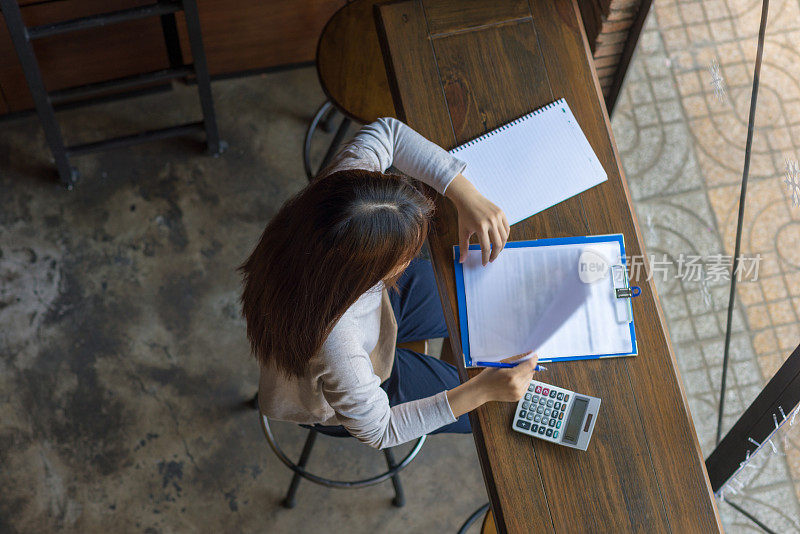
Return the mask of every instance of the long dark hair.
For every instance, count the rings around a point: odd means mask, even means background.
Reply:
[[[432,202],[403,177],[364,170],[343,170],[313,182],[284,205],[266,227],[257,246],[240,269],[245,280],[241,297],[242,309],[253,354],[263,364],[273,359],[277,367],[289,376],[301,376],[307,369],[309,360],[318,352],[336,322],[360,296],[418,253],[427,235],[428,222],[433,210]]]

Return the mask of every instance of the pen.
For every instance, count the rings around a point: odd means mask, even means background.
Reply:
[[[504,368],[512,368],[517,366],[519,364],[516,362],[509,363],[503,362],[497,362],[479,361],[475,361],[476,365],[485,367]],[[537,364],[534,370],[537,371],[547,370],[547,368],[543,366]]]

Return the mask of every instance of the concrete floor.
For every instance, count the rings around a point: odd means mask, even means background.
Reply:
[[[471,436],[431,436],[417,460],[404,472],[407,507],[393,508],[391,483],[356,491],[331,490],[303,482],[296,510],[286,510],[278,506],[291,474],[267,448],[255,413],[239,406],[257,390],[258,368],[249,355],[237,301],[239,278],[235,272],[280,204],[305,184],[300,147],[308,120],[323,99],[313,68],[213,84],[222,135],[231,147],[222,158],[206,157],[199,140],[173,140],[76,159],[82,178],[75,190],[67,193],[52,180],[50,158],[37,120],[26,119],[0,125],[0,421],[0,532],[335,532],[450,532],[487,500]],[[71,142],[165,125],[200,115],[194,90],[182,87],[175,91],[63,114],[64,131]],[[332,477],[365,476],[386,468],[381,454],[350,440],[322,438],[314,452],[309,468]],[[305,434],[293,425],[278,424],[276,430],[289,455],[298,455]]]
[[[307,122],[323,98],[313,68],[213,84],[221,132],[232,148],[218,160],[201,154],[199,139],[167,141],[76,160],[83,178],[74,192],[65,192],[53,181],[48,151],[36,119],[0,123],[0,483],[0,532],[315,532],[452,532],[487,498],[470,436],[432,436],[404,475],[408,505],[393,509],[391,484],[355,491],[337,491],[302,483],[297,508],[288,512],[278,505],[291,474],[266,447],[255,413],[240,407],[256,390],[257,366],[249,356],[237,302],[239,279],[235,271],[280,203],[305,185],[300,146]],[[666,256],[731,254],[759,5],[751,0],[655,1],[614,113],[613,127],[648,253]],[[800,154],[800,87],[793,72],[800,27],[800,2],[779,0],[771,7],[745,227],[745,253],[764,256],[759,282],[739,284],[725,424],[729,428],[800,339],[800,255],[800,216],[783,184],[785,161]],[[701,446],[706,454],[713,448],[727,292],[726,281],[683,282],[671,271],[657,284]],[[71,143],[170,124],[200,116],[193,88],[180,87],[176,91],[60,115]],[[785,441],[780,455],[764,463],[736,500],[779,532],[800,531],[800,438]],[[309,468],[333,477],[365,476],[384,468],[382,455],[351,440],[325,439],[319,441]],[[293,425],[279,424],[275,430],[290,455],[298,456],[305,434]],[[727,532],[757,532],[758,528],[721,502],[719,509]],[[725,95],[715,94],[713,63],[724,81]]]

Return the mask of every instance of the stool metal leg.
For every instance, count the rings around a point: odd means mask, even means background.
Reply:
[[[21,15],[17,0],[0,0],[0,5],[13,43],[23,69],[26,80],[35,104],[36,110],[44,131],[46,140],[52,153],[61,182],[67,189],[72,189],[78,174],[70,165],[61,131],[57,121],[52,103],[44,85],[38,63],[30,40]]]
[[[490,507],[490,503],[486,503],[471,514],[459,529],[457,534],[465,534],[469,528],[477,519],[486,514]]]
[[[195,0],[183,0],[183,5],[195,73],[197,80],[205,130],[208,150],[211,155],[219,155],[224,149],[224,145],[220,142],[210,85],[210,79],[203,45],[197,5]]]
[[[316,174],[312,169],[310,158],[311,146],[313,135],[320,124],[323,120],[332,120],[335,109],[330,101],[326,100],[317,111],[311,121],[305,135],[303,147],[303,157],[304,169],[308,180],[311,181],[315,178]],[[326,132],[330,130],[325,129]]]
[[[325,132],[329,133],[333,132],[334,125],[333,124],[336,113],[336,108],[333,106],[329,106],[331,107],[327,111],[323,116],[319,123],[320,128]]]
[[[405,499],[399,473],[392,476],[392,482],[395,492],[395,496],[392,502],[393,505],[397,507],[403,507],[405,504]],[[387,448],[383,450],[386,460],[387,465],[390,470],[395,468],[396,464],[394,456],[390,448]]]
[[[296,493],[302,476],[299,473],[295,472],[286,495],[282,503],[283,506],[290,509],[295,507],[296,503]],[[301,453],[300,459],[296,465],[301,468],[304,468],[307,462],[316,439],[317,433],[315,430],[310,430]]]
[[[327,151],[323,159],[318,172],[325,168],[336,153],[336,151],[344,138],[352,121],[348,117],[344,117],[341,122]]]

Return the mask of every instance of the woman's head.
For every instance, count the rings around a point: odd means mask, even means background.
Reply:
[[[256,248],[240,269],[244,276],[244,286],[241,299],[249,339],[254,354],[261,363],[273,360],[278,368],[290,375],[301,375],[306,370],[308,361],[318,351],[334,324],[359,296],[382,280],[391,286],[407,264],[419,251],[426,237],[429,219],[433,209],[431,201],[403,177],[362,170],[338,171],[312,183],[284,205],[266,227]]]

